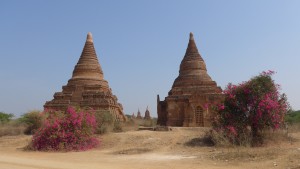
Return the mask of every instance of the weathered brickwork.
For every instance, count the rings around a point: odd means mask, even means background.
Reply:
[[[199,53],[192,33],[190,33],[190,37],[187,49],[183,59],[180,65],[179,76],[175,80],[172,87],[164,101],[160,101],[159,94],[157,97],[157,107],[158,119],[157,124],[164,126],[183,126],[187,127],[200,126],[211,126],[211,118],[213,115],[213,110],[207,105],[216,105],[222,102],[223,99],[222,90],[221,88],[217,86],[216,82],[211,79],[207,72],[206,65],[203,59]]]
[[[112,91],[107,82],[103,76],[103,72],[98,60],[95,50],[92,35],[91,33],[88,33],[86,41],[81,55],[78,62],[74,68],[72,77],[65,86],[62,87],[62,92],[56,92],[54,95],[54,99],[45,103],[44,108],[47,109],[61,110],[63,111],[69,106],[79,107],[83,109],[87,109],[91,108],[95,110],[100,113],[103,112],[109,112],[113,116],[115,120],[120,121],[124,121],[127,119],[124,115],[122,105],[118,101],[117,97],[111,93]]]

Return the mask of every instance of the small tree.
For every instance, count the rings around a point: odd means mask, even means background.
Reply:
[[[1,124],[9,122],[14,116],[13,114],[9,114],[2,112],[0,112],[0,124],[3,123]]]
[[[36,130],[40,128],[42,125],[42,120],[43,122],[42,116],[40,111],[36,110],[35,111],[31,111],[22,115],[22,116],[17,120],[21,123],[25,124],[27,126],[24,132],[24,134],[34,134]]]
[[[285,117],[285,121],[290,124],[293,124],[300,123],[300,110],[296,111],[290,110],[292,111],[289,111]]]
[[[275,73],[272,71],[267,72],[263,72],[259,75],[250,79],[249,81],[236,85],[229,84],[224,91],[225,97],[224,105],[219,106],[218,116],[216,117],[214,125],[216,129],[221,130],[226,132],[232,142],[240,144],[245,136],[251,137],[252,145],[262,141],[261,131],[266,128],[278,129],[284,122],[284,117],[288,109],[288,103],[285,94],[280,95],[279,90],[279,85],[275,84],[271,76]]]
[[[113,118],[110,112],[108,111],[99,111],[95,113],[97,123],[96,130],[96,134],[102,134],[106,133],[109,127],[113,127],[112,126],[114,122]]]

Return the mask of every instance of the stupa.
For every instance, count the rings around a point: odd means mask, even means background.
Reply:
[[[131,119],[135,119],[136,117],[134,111],[132,115],[131,114]]]
[[[139,108],[137,114],[136,119],[142,119],[142,118]]]
[[[107,82],[104,78],[103,72],[98,60],[94,46],[92,34],[89,32],[82,52],[78,62],[74,68],[72,77],[65,86],[62,87],[62,92],[56,92],[54,95],[54,99],[45,103],[44,108],[64,111],[69,106],[79,107],[83,109],[89,109],[91,108],[95,110],[99,113],[104,112],[109,112],[113,117],[117,121],[125,121],[126,118],[123,112],[123,107],[118,101],[117,97],[111,93],[112,91]]]
[[[222,102],[224,97],[222,94],[222,89],[217,86],[216,82],[211,79],[207,72],[206,65],[203,59],[199,53],[192,33],[190,33],[189,41],[187,49],[183,59],[180,65],[179,76],[175,80],[172,87],[164,101],[160,101],[159,94],[157,97],[157,109],[158,117],[157,124],[164,126],[183,126],[187,127],[202,126],[211,126],[211,117],[214,115],[213,110],[210,105],[216,105]]]
[[[147,105],[147,110],[146,108],[144,119],[146,120],[150,120],[151,119],[150,112],[148,108],[148,107]]]

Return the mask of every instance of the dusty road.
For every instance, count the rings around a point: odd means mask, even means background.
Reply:
[[[296,139],[292,143],[287,141],[270,145],[271,146],[256,148],[221,148],[202,146],[191,147],[186,145],[187,142],[204,134],[205,129],[197,128],[192,129],[180,128],[182,129],[175,128],[171,131],[167,132],[139,131],[135,131],[120,133],[113,133],[101,136],[101,146],[96,149],[84,152],[70,152],[66,153],[60,152],[33,152],[23,151],[22,147],[28,143],[31,138],[30,136],[13,136],[0,138],[0,169],[127,169],[202,169],[238,169],[242,168],[249,169],[271,168],[288,169],[300,169],[300,132],[292,133],[292,137]]]

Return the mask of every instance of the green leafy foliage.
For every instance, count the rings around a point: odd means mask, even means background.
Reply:
[[[96,129],[95,133],[98,134],[104,134],[108,132],[109,128],[113,126],[114,123],[113,118],[110,112],[106,111],[102,112],[104,111],[96,111],[95,114],[96,120],[97,122]]]
[[[116,132],[123,132],[123,128],[121,123],[117,121],[114,122],[113,131]]]
[[[0,112],[0,123],[3,124],[8,122],[15,116],[13,114],[9,114],[2,112]]]
[[[292,111],[288,113],[287,114],[285,118],[285,121],[289,123],[290,124],[300,123],[300,110],[296,111]]]
[[[43,120],[41,114],[41,112],[39,111],[31,111],[27,113],[26,113],[23,115],[18,119],[20,123],[22,123],[26,125],[27,125],[26,130],[25,128],[24,134],[34,134],[36,130],[40,128],[42,125]]]

